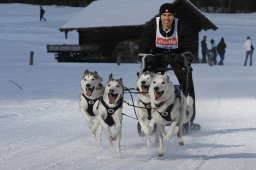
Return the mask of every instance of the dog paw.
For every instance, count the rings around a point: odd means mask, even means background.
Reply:
[[[91,130],[93,134],[95,134],[97,129],[98,128],[94,128],[94,126]]]
[[[150,128],[146,127],[142,127],[143,132],[147,135],[150,135],[151,131]]]
[[[163,159],[164,155],[164,153],[159,153],[158,155],[158,159]]]
[[[113,142],[114,141],[116,140],[116,136],[110,136],[110,138]]]

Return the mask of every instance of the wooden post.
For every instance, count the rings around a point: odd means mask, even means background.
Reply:
[[[34,53],[33,51],[30,51],[30,56],[29,65],[33,65],[33,61]]]
[[[120,65],[121,61],[121,56],[120,52],[117,52],[117,65]]]

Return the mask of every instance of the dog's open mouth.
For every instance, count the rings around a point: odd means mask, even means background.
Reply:
[[[146,95],[147,94],[149,90],[149,86],[142,86],[144,85],[141,86],[142,92],[140,92],[144,95]]]
[[[91,96],[94,90],[94,86],[93,88],[86,88],[86,94],[87,96]]]
[[[114,94],[110,93],[108,94],[109,102],[110,104],[114,103],[118,95],[119,94]]]
[[[155,100],[159,100],[163,94],[165,92],[163,91],[154,91],[155,99]]]

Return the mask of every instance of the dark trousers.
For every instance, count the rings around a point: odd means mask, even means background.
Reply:
[[[252,62],[253,50],[249,50],[251,51],[246,51],[246,55],[244,65],[245,67],[247,64],[248,57],[250,57],[250,66],[252,66]]]
[[[45,21],[47,20],[43,17],[45,16],[40,16],[40,21],[43,19]]]
[[[207,51],[201,51],[202,55],[202,63],[206,63],[206,59]]]
[[[219,54],[220,58],[220,60],[218,64],[219,65],[224,65],[224,59],[225,55],[223,54]]]

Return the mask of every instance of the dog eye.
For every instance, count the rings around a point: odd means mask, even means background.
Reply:
[[[165,84],[165,82],[162,82],[162,84]]]
[[[119,88],[121,86],[118,85],[115,87]]]
[[[154,84],[157,82],[153,81]]]
[[[110,87],[110,84],[108,84],[108,87]]]
[[[95,79],[92,79],[93,82]]]
[[[84,79],[84,81],[87,81],[87,79]]]

